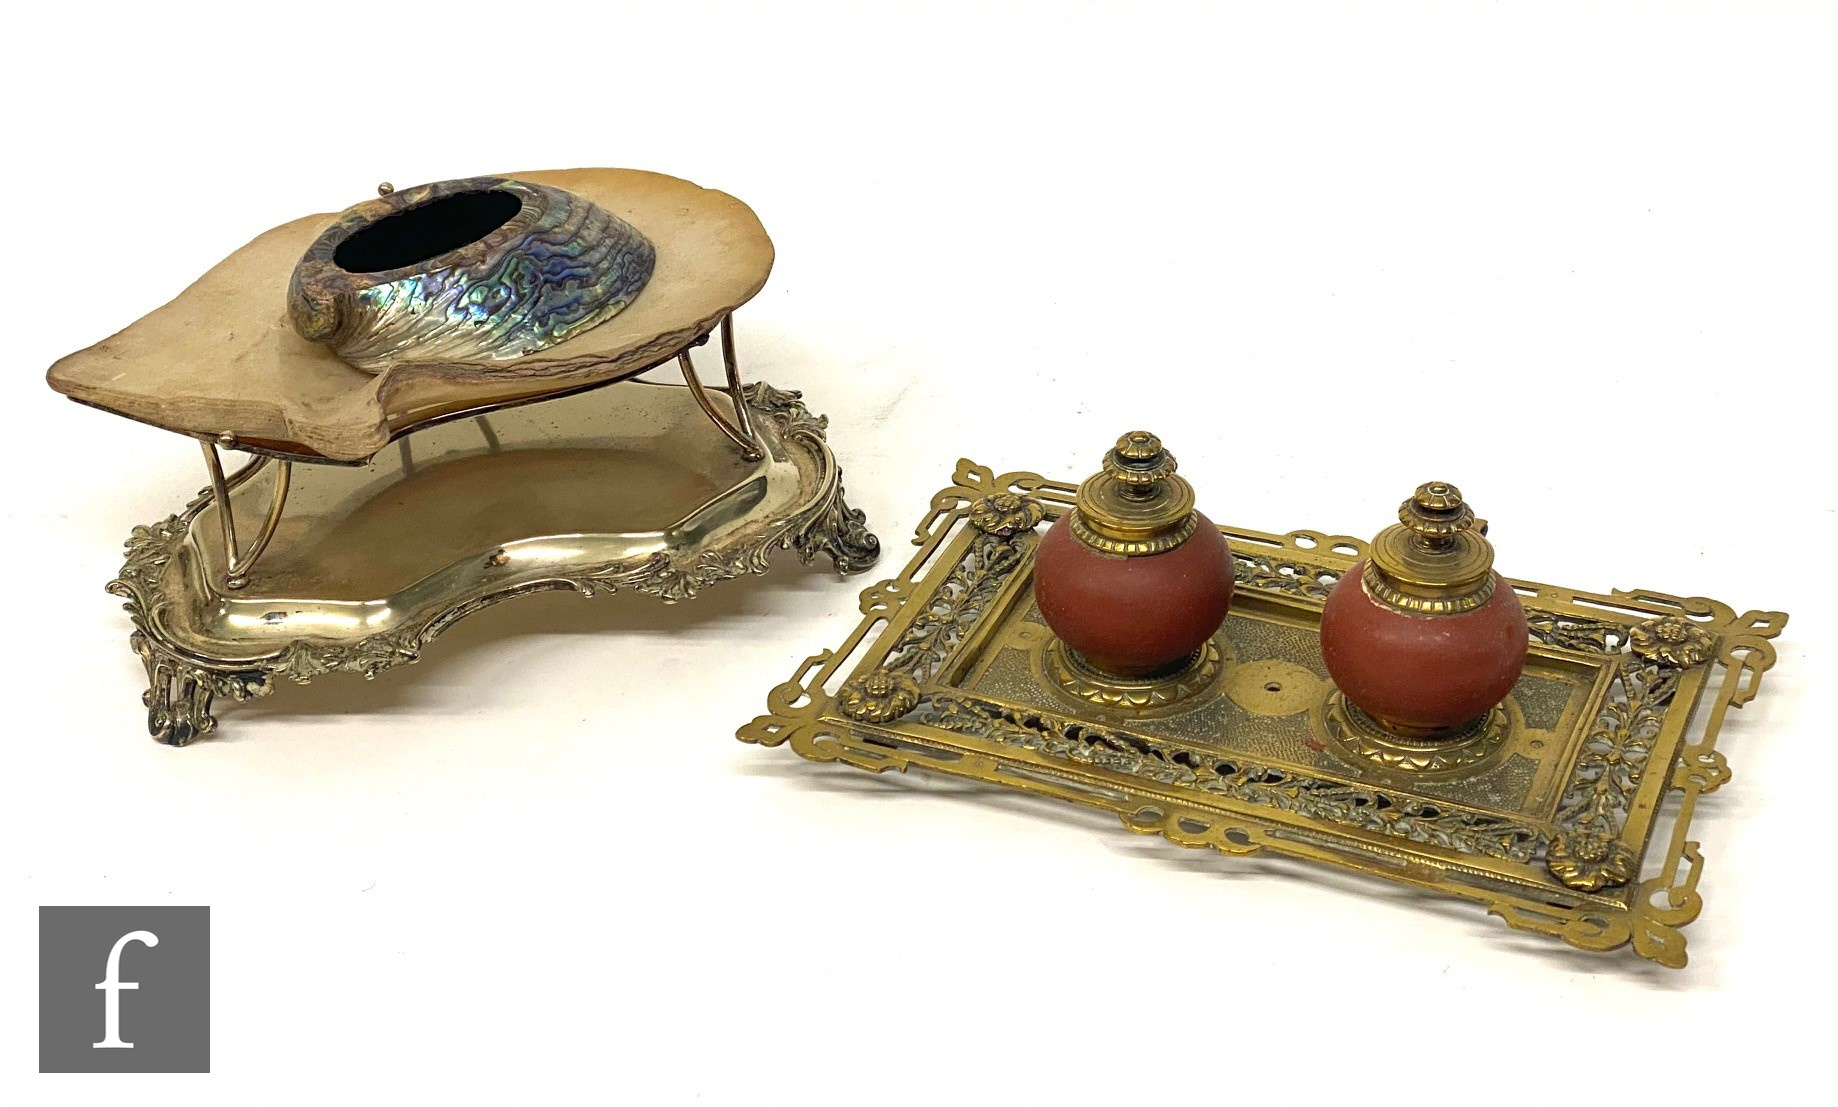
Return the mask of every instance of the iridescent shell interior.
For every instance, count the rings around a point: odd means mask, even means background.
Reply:
[[[288,296],[290,321],[301,337],[328,345],[345,361],[372,372],[405,362],[506,363],[557,346],[611,317],[630,304],[648,282],[657,260],[654,246],[638,229],[589,201],[561,189],[502,178],[484,177],[441,182],[392,193],[349,209],[308,248],[292,275]]]

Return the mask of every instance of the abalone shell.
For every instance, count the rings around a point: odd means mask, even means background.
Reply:
[[[556,345],[607,320],[629,305],[649,281],[657,260],[654,245],[634,227],[590,201],[562,189],[500,177],[479,177],[431,183],[392,193],[349,208],[311,244],[292,273],[287,310],[294,330],[304,338],[327,345],[343,360],[370,372],[407,362],[502,361],[509,372],[517,360]]]

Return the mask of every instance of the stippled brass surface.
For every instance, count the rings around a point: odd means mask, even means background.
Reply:
[[[1318,638],[1311,627],[1297,625],[1282,611],[1252,596],[1239,603],[1217,637],[1226,661],[1212,689],[1157,709],[1104,713],[1104,722],[1149,734],[1252,757],[1261,762],[1347,775],[1350,779],[1388,778],[1383,766],[1354,754],[1335,738],[1326,716],[1333,687],[1321,659]],[[1591,698],[1598,675],[1596,668],[1540,658],[1530,665],[1509,699],[1512,727],[1473,770],[1455,779],[1418,779],[1413,786],[1436,797],[1533,816],[1556,800],[1549,792],[1564,750],[1554,731],[1573,727]],[[961,685],[967,691],[1020,704],[1037,704],[1075,712],[1088,705],[1058,689],[1049,663],[1055,641],[1031,602],[1018,603],[1005,612],[991,614],[997,626]],[[1539,780],[1547,785],[1543,795],[1532,792]]]

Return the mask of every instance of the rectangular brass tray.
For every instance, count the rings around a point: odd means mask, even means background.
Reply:
[[[1728,709],[1753,699],[1787,616],[1652,592],[1593,593],[1513,580],[1530,619],[1532,643],[1525,673],[1504,707],[1509,725],[1485,758],[1466,767],[1387,762],[1333,721],[1318,639],[1320,607],[1333,583],[1367,550],[1364,541],[1303,530],[1280,534],[1223,526],[1236,558],[1237,598],[1216,642],[1224,661],[1210,690],[1164,708],[1126,709],[1061,687],[1042,659],[1050,635],[1031,601],[1035,532],[1006,535],[972,523],[972,505],[993,494],[1020,493],[1042,502],[1050,520],[1070,507],[1076,488],[1025,472],[995,473],[964,460],[916,535],[919,552],[903,573],[862,593],[863,621],[838,649],[816,655],[769,695],[769,712],[739,730],[740,739],[877,772],[917,766],[1110,810],[1131,830],[1236,855],[1271,850],[1477,901],[1516,928],[1553,934],[1581,950],[1606,951],[1631,943],[1637,954],[1676,968],[1687,961],[1681,927],[1699,915],[1701,855],[1688,833],[1698,799],[1730,779],[1716,740]]]

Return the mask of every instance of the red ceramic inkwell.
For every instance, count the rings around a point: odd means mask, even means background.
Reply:
[[[1035,598],[1042,616],[1058,639],[1067,671],[1061,684],[1087,698],[1099,698],[1092,685],[1111,690],[1102,700],[1120,706],[1149,706],[1180,697],[1199,669],[1218,670],[1218,652],[1207,647],[1228,613],[1235,578],[1228,545],[1216,526],[1195,510],[1192,485],[1176,474],[1176,460],[1153,434],[1137,430],[1122,437],[1104,459],[1102,471],[1081,484],[1074,509],[1061,516],[1042,538],[1035,558]]]
[[[1375,537],[1369,558],[1358,563],[1337,583],[1326,602],[1320,623],[1320,642],[1324,663],[1342,695],[1357,711],[1392,735],[1431,746],[1475,735],[1514,687],[1525,665],[1528,636],[1526,615],[1510,584],[1493,570],[1494,550],[1456,487],[1443,482],[1424,483],[1400,508],[1398,522]]]

